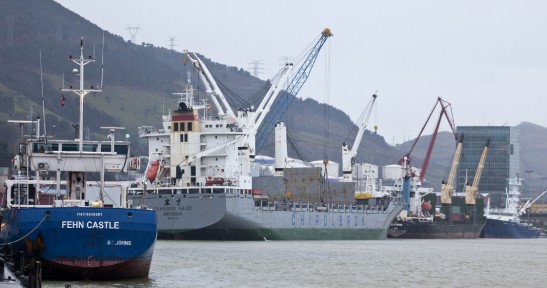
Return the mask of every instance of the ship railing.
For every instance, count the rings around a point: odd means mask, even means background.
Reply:
[[[257,206],[261,209],[259,210],[268,211],[274,211],[276,210],[276,206],[274,202],[266,199],[261,199],[263,200],[255,200],[255,206]]]
[[[251,189],[236,188],[225,186],[211,186],[203,187],[199,186],[181,187],[166,187],[158,186],[146,191],[146,194],[160,194],[164,195],[179,194],[223,194],[228,195],[231,197],[239,197],[243,198],[252,196],[252,192]],[[138,187],[131,187],[131,189],[128,189],[128,194],[133,195],[140,195],[144,194],[142,185]]]
[[[370,205],[364,204],[342,203],[314,203],[302,201],[288,201],[270,200],[267,198],[262,198],[254,197],[255,206],[264,211],[282,211],[305,212],[325,212],[348,213],[378,214],[382,213],[386,213],[387,207],[385,204]]]
[[[154,133],[158,133],[158,130],[154,127],[156,126],[142,126],[138,128],[138,132],[140,137]]]

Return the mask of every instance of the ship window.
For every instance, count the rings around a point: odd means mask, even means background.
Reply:
[[[173,131],[176,132],[180,131],[179,130],[179,125],[178,124],[180,123],[176,122],[175,122],[173,127]]]
[[[58,151],[59,149],[59,144],[50,144],[46,145],[46,150],[47,152],[54,151]]]
[[[78,144],[70,144],[66,143],[68,144],[63,144],[62,147],[62,151],[78,151]]]
[[[185,131],[185,122],[181,122],[180,125],[180,129],[181,133],[183,131]]]
[[[84,144],[82,148],[83,151],[89,152],[93,152],[97,151],[97,145],[95,144]]]
[[[33,143],[33,152],[44,153],[45,151],[45,143]]]
[[[188,131],[192,131],[193,125],[192,126],[193,123],[192,122],[188,122],[188,128],[187,126],[188,130]]]
[[[187,134],[182,133],[181,135],[180,133],[180,142],[188,142],[188,139]]]
[[[115,149],[114,147],[116,153],[120,155],[120,154],[123,155],[128,154],[128,150],[129,146],[125,144],[121,145],[115,145]]]

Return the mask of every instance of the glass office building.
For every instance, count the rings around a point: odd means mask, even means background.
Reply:
[[[514,127],[500,126],[458,126],[457,131],[458,135],[464,134],[461,157],[457,172],[456,188],[456,192],[460,192],[464,191],[464,186],[466,182],[472,183],[483,151],[488,138],[490,138],[490,143],[483,171],[480,180],[478,188],[479,193],[490,193],[490,205],[494,207],[504,207],[505,195],[508,178],[515,178],[519,170],[519,142],[518,128]]]

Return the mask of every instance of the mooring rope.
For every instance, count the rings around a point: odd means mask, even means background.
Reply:
[[[32,230],[22,237],[14,241],[6,243],[0,244],[0,246],[4,246],[13,244],[23,240],[23,239],[27,237],[35,231],[43,222],[46,218],[50,216],[49,213],[46,213],[44,217]]]

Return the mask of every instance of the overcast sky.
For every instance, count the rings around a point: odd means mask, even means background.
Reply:
[[[284,58],[298,56],[327,26],[335,34],[324,46],[311,76],[297,96],[312,99],[338,107],[356,121],[373,93],[378,90],[377,117],[371,115],[369,127],[377,121],[380,133],[391,145],[416,137],[439,96],[451,103],[456,126],[480,125],[513,126],[525,121],[547,127],[547,1],[462,0],[456,1],[394,1],[380,0],[376,1],[268,0],[193,1],[175,0],[96,0],[92,1],[70,0],[54,0],[108,31],[121,36],[128,41],[131,37],[127,27],[140,27],[136,36],[137,43],[144,42],[170,48],[170,38],[174,38],[174,49],[180,51],[187,49],[201,53],[216,62],[245,69],[252,72],[253,62],[259,61],[259,78],[268,79],[279,69]],[[430,134],[433,129],[432,123],[424,133]],[[449,126],[444,122],[440,129],[447,131]]]

